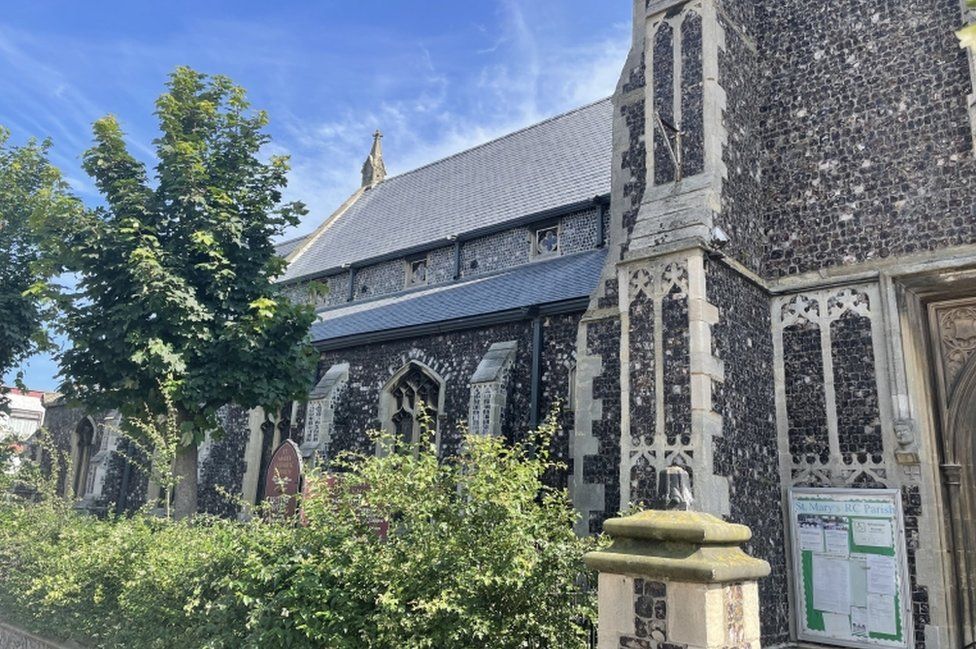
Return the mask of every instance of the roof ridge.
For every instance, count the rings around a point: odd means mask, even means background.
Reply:
[[[530,130],[567,117],[602,103],[612,100],[612,96],[608,96],[558,114],[501,135],[482,143],[425,164],[410,170],[388,177],[375,187],[379,187],[389,182],[418,172],[488,146],[518,135]]]

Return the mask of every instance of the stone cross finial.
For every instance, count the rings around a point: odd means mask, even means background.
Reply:
[[[362,187],[369,188],[374,187],[384,180],[387,174],[383,158],[381,141],[383,136],[378,129],[374,134],[374,141],[370,153],[363,166],[362,171]]]
[[[692,507],[693,497],[690,482],[690,476],[684,468],[674,465],[666,468],[661,474],[659,481],[659,497],[665,509],[670,510],[688,511]]]

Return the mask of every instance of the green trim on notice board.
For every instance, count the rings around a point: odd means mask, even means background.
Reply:
[[[900,490],[873,491],[850,489],[790,489],[790,529],[793,546],[793,563],[796,580],[797,595],[803,599],[796,603],[801,609],[797,639],[824,644],[880,649],[910,646],[911,626],[911,613],[904,604],[910,578],[907,569],[903,514]],[[863,635],[854,635],[849,626],[847,632],[828,633],[827,613],[814,608],[814,558],[818,551],[800,548],[800,521],[806,520],[812,522],[817,520],[823,531],[840,528],[830,523],[845,523],[847,535],[847,562],[855,565],[857,555],[887,557],[895,559],[895,577],[894,592],[890,600],[894,609],[894,635],[870,631]],[[875,546],[859,545],[854,543],[856,522],[866,520],[891,522],[891,544]],[[824,558],[845,559],[838,547],[836,554],[828,554],[824,548]],[[859,589],[854,597],[866,595]],[[858,600],[858,609],[863,605]]]

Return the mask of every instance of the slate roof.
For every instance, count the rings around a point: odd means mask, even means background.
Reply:
[[[301,236],[281,242],[275,245],[276,254],[280,257],[285,257],[298,247],[306,238],[306,236]]]
[[[321,274],[366,259],[392,254],[560,207],[581,203],[610,192],[612,148],[612,106],[609,98],[556,117],[415,170],[389,178],[367,192],[313,242],[310,247],[290,264],[281,282]]]
[[[330,309],[320,314],[321,321],[313,325],[311,331],[313,341],[320,342],[356,335],[449,321],[589,296],[598,282],[606,255],[606,249],[597,249],[515,267],[498,273],[476,277],[445,285]]]

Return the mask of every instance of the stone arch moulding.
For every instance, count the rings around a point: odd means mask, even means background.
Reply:
[[[949,504],[948,512],[953,540],[958,604],[964,641],[971,644],[976,637],[976,553],[972,541],[976,536],[976,355],[972,355],[960,371],[958,380],[952,389],[947,410],[945,447],[948,452],[943,469]]]
[[[417,420],[419,413],[417,407],[419,400],[415,399],[411,402],[411,392],[416,393],[418,388],[429,396],[432,390],[436,390],[433,400],[437,403],[427,403],[428,407],[434,410],[432,414],[435,427],[435,445],[439,450],[441,442],[441,416],[445,411],[446,379],[427,364],[413,357],[408,361],[388,379],[381,389],[378,417],[384,433],[395,436],[407,428],[406,418],[410,419],[410,428],[413,441],[417,440],[419,431]]]
[[[81,419],[72,432],[71,441],[71,475],[66,479],[64,491],[66,495],[77,500],[84,498],[87,488],[97,430],[97,425],[91,416],[86,416]]]
[[[118,449],[119,441],[118,429],[122,419],[117,411],[112,411],[105,415],[100,424],[96,426],[95,444],[94,449],[95,453],[90,462],[88,482],[85,495],[86,504],[92,505],[103,499],[105,483],[111,460]]]

